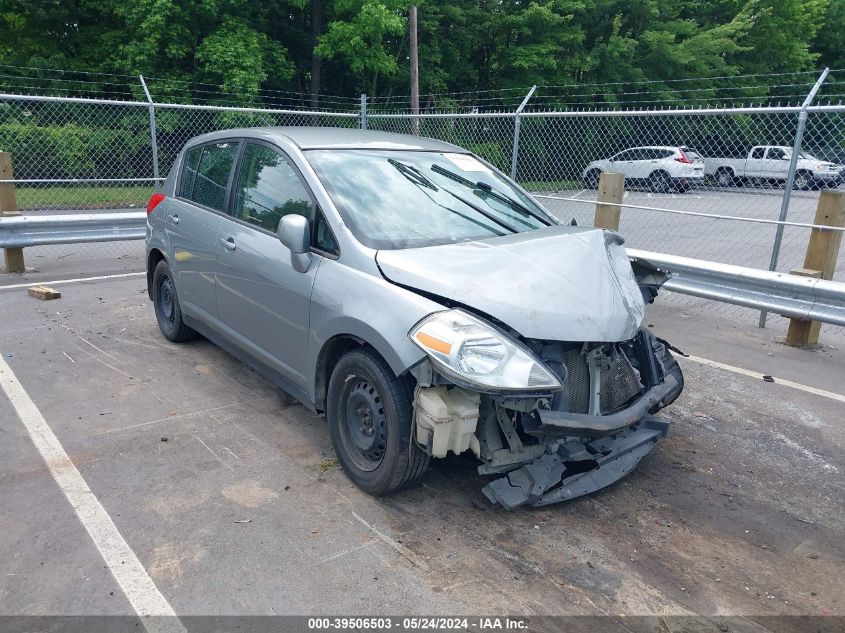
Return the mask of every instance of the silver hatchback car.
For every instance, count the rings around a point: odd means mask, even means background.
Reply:
[[[312,410],[325,413],[337,456],[348,477],[368,493],[387,494],[422,477],[432,459],[470,451],[481,461],[479,473],[493,476],[482,492],[506,508],[560,502],[600,489],[627,474],[668,430],[668,423],[653,415],[680,395],[684,379],[666,344],[641,326],[646,302],[652,301],[665,275],[645,262],[629,262],[618,233],[561,224],[515,183],[471,152],[444,142],[412,136],[346,129],[297,127],[224,130],[194,138],[182,149],[162,189],[149,200],[146,242],[148,290],[162,334],[177,343],[201,334],[250,365]]]

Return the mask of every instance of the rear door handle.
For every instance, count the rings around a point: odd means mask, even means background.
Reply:
[[[178,214],[174,214],[172,215],[171,216],[172,222],[175,224],[179,224],[179,218]]]
[[[233,237],[229,237],[225,238],[221,238],[221,242],[227,250],[231,251],[235,251],[237,247]]]

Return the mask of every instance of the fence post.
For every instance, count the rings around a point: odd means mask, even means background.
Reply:
[[[359,125],[360,129],[365,130],[367,129],[367,94],[360,94],[360,104]]]
[[[813,228],[811,232],[803,268],[790,271],[791,274],[831,280],[834,273],[842,238],[842,231]],[[837,191],[823,191],[820,195],[815,217],[814,224],[835,227],[845,227],[845,192]],[[817,345],[821,322],[791,318],[786,339],[786,345],[804,347]]]
[[[784,192],[779,217],[780,222],[786,221],[794,182],[798,159],[801,149],[804,132],[808,115],[807,108],[812,102],[821,86],[826,79],[830,68],[825,68],[806,97],[801,107],[786,181],[784,185]],[[784,224],[778,224],[776,230],[769,267],[770,272],[776,270],[784,232]],[[758,327],[764,328],[767,320],[767,311],[761,311]]]
[[[514,133],[511,164],[510,175],[511,179],[516,180],[517,165],[518,159],[520,131],[521,125],[521,114],[530,99],[533,95],[537,87],[535,84],[529,91],[515,112],[514,117]]]
[[[157,138],[155,116],[154,104],[144,79],[142,75],[138,75],[148,103],[148,108],[150,127],[151,139],[153,175],[156,181],[156,186],[159,186],[159,174],[158,157]]]
[[[606,172],[601,174],[599,181],[597,193],[597,199],[593,227],[619,231],[621,207],[624,195],[624,174]]]
[[[17,205],[15,186],[14,182],[0,182],[0,216],[16,216],[20,215]],[[5,248],[4,251],[6,271],[10,273],[18,273],[25,272],[23,248]],[[11,154],[7,152],[0,152],[0,181],[10,181],[14,180]]]

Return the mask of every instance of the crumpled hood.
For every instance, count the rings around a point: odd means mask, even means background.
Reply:
[[[553,226],[486,240],[421,248],[378,251],[376,260],[385,277],[395,283],[459,302],[494,317],[528,338],[568,341],[610,342],[628,340],[634,336],[644,317],[645,306],[619,235],[583,227]]]

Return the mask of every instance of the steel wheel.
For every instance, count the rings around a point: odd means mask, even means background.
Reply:
[[[341,413],[344,419],[341,428],[343,441],[356,467],[366,471],[372,471],[380,465],[384,457],[387,444],[387,423],[381,396],[375,386],[362,376],[352,376],[344,385],[341,395],[342,401],[346,403]]]
[[[174,297],[175,294],[172,281],[169,276],[162,276],[158,288],[158,300],[161,319],[168,328],[172,329],[174,325],[175,310]]]
[[[156,318],[162,334],[168,339],[174,342],[182,342],[196,337],[196,332],[184,323],[171,269],[166,261],[162,260],[156,265],[153,275],[152,289],[153,293],[152,297]]]
[[[413,441],[411,386],[397,377],[383,359],[370,349],[355,349],[344,355],[333,368],[326,395],[326,415],[335,451],[344,471],[353,482],[366,492],[377,495],[386,494],[413,482],[425,473],[430,457]]]

